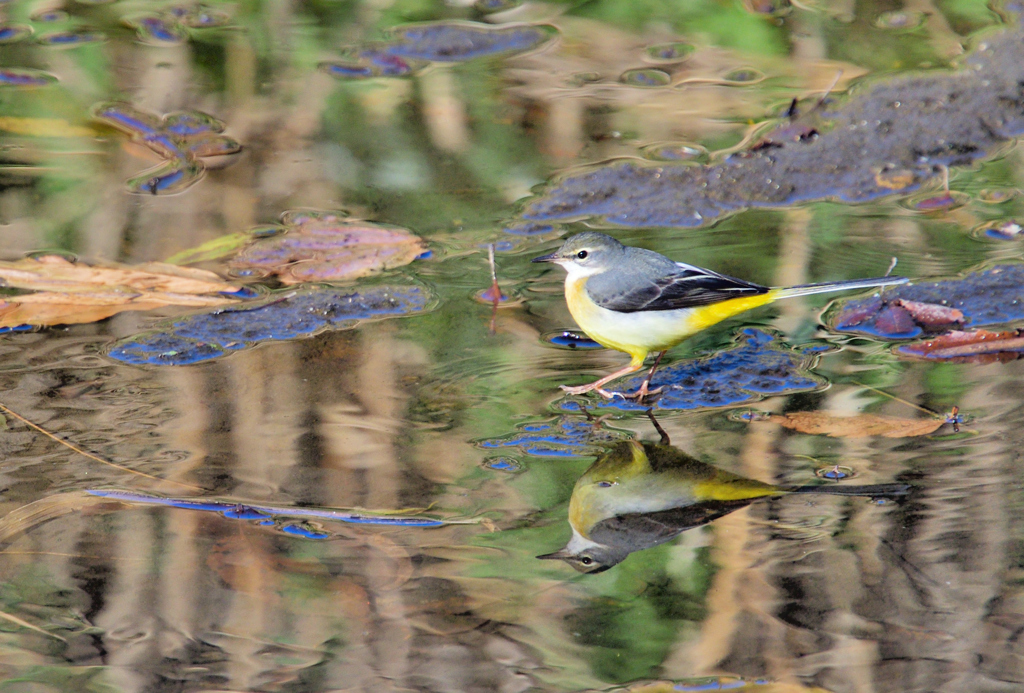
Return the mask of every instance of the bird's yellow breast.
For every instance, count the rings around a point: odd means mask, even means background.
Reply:
[[[772,302],[775,298],[775,292],[727,300],[704,306],[671,310],[654,310],[625,313],[604,309],[591,299],[586,289],[587,277],[566,277],[565,296],[569,310],[579,326],[593,339],[604,346],[630,354],[636,366],[641,364],[648,353],[666,350],[704,329],[744,311]]]

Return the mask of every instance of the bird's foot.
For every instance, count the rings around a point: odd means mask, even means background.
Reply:
[[[638,391],[631,393],[613,393],[625,399],[634,400],[641,402],[649,396],[660,394],[665,388],[661,387],[651,390],[648,388],[647,383],[644,383]]]
[[[627,397],[622,393],[616,392],[612,392],[603,388],[599,385],[594,383],[582,386],[575,386],[559,385],[560,389],[570,395],[581,395],[590,392],[595,392],[606,399],[612,399],[615,397]]]

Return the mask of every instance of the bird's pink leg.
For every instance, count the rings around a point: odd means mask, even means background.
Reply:
[[[614,393],[603,389],[603,386],[613,380],[641,369],[642,365],[642,360],[640,365],[632,362],[621,369],[590,384],[581,386],[574,386],[560,385],[561,389],[571,395],[580,395],[591,391],[595,391],[603,397],[610,399],[617,395],[621,396],[621,393]]]
[[[654,374],[666,352],[665,350],[658,353],[655,361],[639,389],[636,393],[625,395],[621,395],[625,398],[630,399],[636,399],[638,402],[641,401],[649,395],[657,394],[661,392],[663,388],[658,388],[654,390],[649,390],[649,385]]]

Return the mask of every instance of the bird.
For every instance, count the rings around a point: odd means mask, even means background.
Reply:
[[[763,498],[772,498],[795,494],[823,494],[897,499],[910,493],[910,485],[898,483],[867,485],[826,484],[802,486],[777,486],[736,475],[700,461],[670,445],[628,440],[615,444],[580,477],[572,491],[568,514],[573,536],[561,550],[536,557],[543,560],[560,559],[582,573],[600,573],[620,563],[633,552],[665,543],[687,530],[700,526]]]
[[[593,340],[606,347],[627,353],[631,358],[628,365],[590,384],[579,386],[560,385],[567,394],[578,395],[594,391],[606,398],[618,397],[641,399],[658,392],[649,389],[651,379],[667,350],[693,335],[741,312],[785,298],[829,292],[889,286],[906,283],[908,278],[892,276],[801,285],[787,288],[772,288],[673,260],[653,251],[624,245],[611,236],[596,231],[572,235],[553,253],[533,258],[532,262],[557,264],[567,271],[564,290],[569,311],[582,330]],[[604,389],[609,382],[641,369],[649,353],[657,353],[654,363],[638,391],[629,395]]]

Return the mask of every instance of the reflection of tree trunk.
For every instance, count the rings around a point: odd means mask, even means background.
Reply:
[[[722,663],[737,656],[743,659],[756,652],[752,665],[777,680],[792,679],[793,661],[777,644],[785,640],[785,630],[775,616],[778,598],[764,563],[755,561],[753,557],[768,550],[768,540],[763,534],[752,532],[751,514],[764,515],[766,505],[756,509],[743,509],[715,521],[712,560],[718,567],[706,600],[708,614],[701,626],[699,638],[694,642],[677,648],[666,662],[666,670],[681,677],[714,673],[722,668]],[[786,223],[782,226],[780,255],[773,283],[781,287],[806,283],[811,244],[808,233],[811,212],[804,209],[786,211]],[[740,474],[771,483],[776,480],[776,440],[780,431],[771,427],[750,427],[746,433],[740,457]],[[780,302],[780,327],[787,332],[795,330],[806,318],[807,309],[803,298]],[[783,398],[775,398],[758,406],[770,411],[778,411],[784,403]],[[763,643],[760,647],[751,645],[752,641]]]
[[[227,388],[233,401],[232,440],[238,463],[231,474],[239,485],[234,495],[258,499],[276,497],[300,463],[299,441],[304,433],[304,416],[309,389],[297,373],[300,344],[293,343],[269,345],[234,355],[223,363],[227,374]]]
[[[117,690],[129,693],[146,690],[151,682],[150,673],[160,657],[156,634],[160,626],[157,595],[152,573],[154,566],[148,562],[136,560],[140,557],[153,555],[158,545],[154,514],[148,512],[128,511],[115,516],[110,544],[113,548],[112,577],[102,596],[104,607],[93,619],[94,623],[104,630],[103,645],[107,652],[108,680]]]
[[[378,508],[399,508],[401,503],[402,474],[396,454],[397,434],[403,429],[404,395],[399,388],[398,377],[402,364],[397,357],[402,353],[392,338],[394,328],[385,324],[366,325],[352,336],[360,347],[350,367],[344,370],[340,385],[318,408],[318,433],[323,441],[323,468],[329,475],[317,494],[326,504]],[[369,633],[362,643],[373,652],[373,672],[390,680],[402,680],[408,667],[410,627],[406,619],[401,593],[393,581],[395,565],[379,550],[372,548],[372,537],[367,535],[358,553],[365,571],[367,598],[371,605]]]
[[[458,86],[451,68],[447,66],[436,66],[419,75],[420,93],[423,104],[423,114],[433,145],[439,149],[451,152],[461,152],[466,150],[470,144],[466,110],[458,92]]]
[[[568,96],[556,96],[546,103],[547,109],[547,116],[544,123],[544,150],[556,165],[564,166],[578,156],[585,144],[584,131],[584,122],[587,106],[587,99]]]

